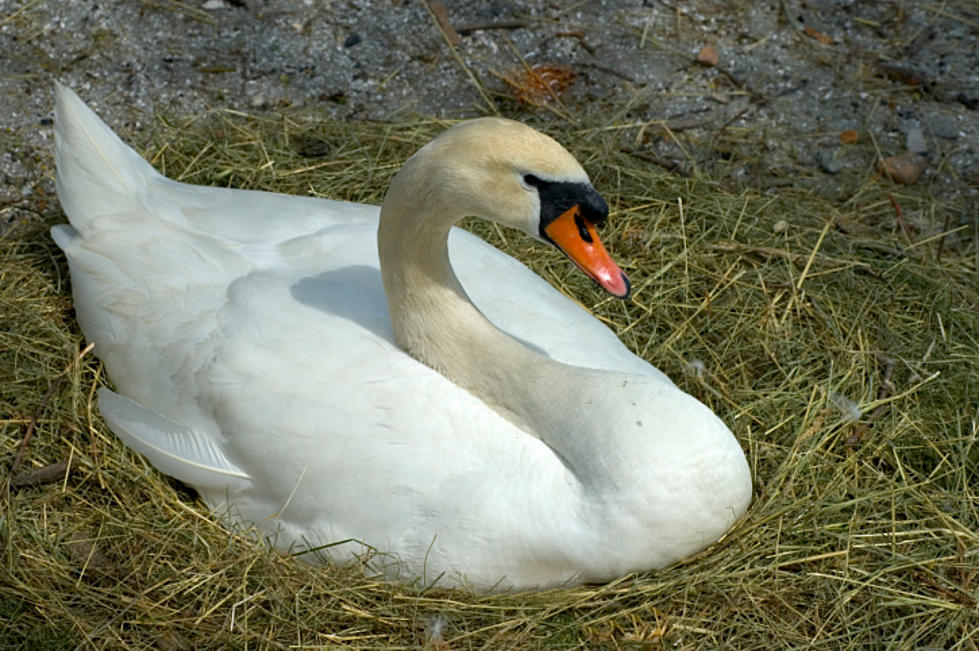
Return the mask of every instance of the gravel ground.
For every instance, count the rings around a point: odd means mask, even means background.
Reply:
[[[965,0],[943,2],[826,0],[751,2],[648,0],[565,3],[536,0],[446,1],[450,21],[463,36],[453,53],[424,3],[413,0],[99,0],[0,0],[0,96],[2,100],[0,143],[0,225],[32,216],[39,198],[51,194],[51,82],[56,78],[76,89],[116,129],[135,142],[160,111],[185,115],[220,106],[255,113],[311,105],[335,118],[396,120],[418,114],[453,118],[484,114],[491,102],[511,117],[543,110],[514,102],[514,90],[502,77],[516,75],[524,62],[567,66],[577,77],[563,100],[572,115],[602,115],[606,123],[629,127],[621,131],[653,164],[676,165],[677,174],[692,165],[732,184],[748,183],[774,189],[792,183],[843,198],[853,189],[842,172],[864,177],[878,158],[915,150],[929,162],[921,180],[937,196],[962,202],[962,221],[974,220],[979,176],[979,5]],[[649,138],[644,126],[664,120],[676,137]],[[717,65],[697,64],[697,54],[710,45],[718,54]],[[854,128],[864,147],[841,144],[840,133]]]

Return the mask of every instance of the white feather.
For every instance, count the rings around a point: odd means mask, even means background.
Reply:
[[[70,90],[59,85],[55,90],[58,193],[72,226],[56,226],[51,233],[68,258],[78,320],[118,390],[99,393],[100,410],[114,433],[158,468],[201,490],[206,501],[262,528],[281,548],[315,547],[346,540],[364,541],[380,553],[371,566],[388,574],[488,589],[529,588],[608,578],[673,562],[715,541],[745,510],[752,494],[749,470],[737,441],[709,409],[677,389],[663,374],[627,350],[609,329],[518,262],[470,234],[453,228],[447,246],[456,276],[483,316],[530,348],[570,366],[547,382],[516,382],[510,392],[527,408],[571,426],[536,433],[396,347],[379,269],[377,240],[378,208],[360,204],[186,185],[163,178],[126,146]],[[366,548],[350,543],[324,548],[324,556],[341,561]],[[556,175],[582,179],[581,166],[542,161]],[[447,324],[428,324],[437,333]]]
[[[241,488],[247,484],[238,480],[249,480],[249,475],[229,461],[209,438],[180,425],[102,386],[97,393],[100,412],[114,433],[132,450],[149,458],[157,469],[189,485],[207,489],[225,490],[230,487]]]

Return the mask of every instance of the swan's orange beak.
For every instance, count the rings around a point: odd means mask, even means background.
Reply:
[[[548,224],[543,229],[549,239],[559,248],[587,275],[606,291],[617,298],[627,298],[631,288],[628,278],[607,252],[600,240],[594,225],[582,217],[579,206],[575,205]]]

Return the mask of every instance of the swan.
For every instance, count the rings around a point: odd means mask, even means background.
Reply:
[[[627,297],[629,281],[603,247],[595,228],[609,213],[580,164],[557,142],[522,123],[496,118],[479,118],[453,126],[408,158],[380,206],[184,184],[165,178],[118,138],[74,92],[59,84],[55,88],[56,191],[71,225],[54,226],[51,236],[68,257],[77,321],[116,388],[98,390],[99,411],[114,434],[161,471],[194,488],[229,528],[256,528],[273,545],[314,562],[361,562],[368,572],[388,579],[481,591],[519,591],[598,582],[675,563],[716,542],[747,509],[753,488],[745,456],[735,437],[714,413],[624,346],[608,328],[514,259],[453,224],[471,215],[521,230],[558,247],[606,292]]]

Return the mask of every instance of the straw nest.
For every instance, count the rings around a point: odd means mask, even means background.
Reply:
[[[754,502],[748,514],[719,544],[678,566],[601,585],[549,592],[488,597],[373,581],[352,568],[314,568],[219,527],[195,495],[122,448],[100,419],[92,396],[105,377],[74,323],[66,266],[45,230],[64,219],[53,196],[37,198],[38,220],[15,225],[0,241],[0,419],[7,470],[2,484],[0,626],[4,648],[424,647],[438,649],[558,647],[785,648],[931,647],[973,649],[979,644],[979,311],[976,222],[962,203],[930,195],[928,186],[899,188],[872,172],[846,180],[846,199],[827,200],[801,188],[803,177],[776,192],[739,188],[717,167],[703,164],[681,179],[628,152],[636,131],[592,117],[576,124],[543,126],[578,156],[613,209],[604,237],[634,281],[635,297],[625,303],[605,298],[556,253],[525,237],[478,223],[470,226],[588,307],[628,344],[717,412],[730,425],[747,452],[755,480]],[[263,189],[377,203],[402,160],[446,125],[431,121],[341,124],[291,112],[271,119],[218,111],[186,121],[162,120],[142,143],[146,156],[173,178],[191,182]]]

